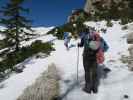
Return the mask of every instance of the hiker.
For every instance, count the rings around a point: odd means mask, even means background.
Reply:
[[[68,32],[64,32],[64,44],[67,50],[69,50],[69,44],[71,37],[70,33]]]
[[[91,32],[90,31],[87,27],[82,33],[83,33],[85,34],[81,37],[81,41],[82,42],[78,43],[78,47],[84,47],[83,56],[83,64],[85,72],[85,87],[83,89],[85,92],[90,93],[91,93],[92,90],[94,92],[92,93],[97,93],[98,91],[98,81],[97,68],[98,64],[97,66],[97,60],[96,55],[100,47],[99,40],[96,40],[97,36],[96,38],[96,35]]]
[[[97,70],[98,75],[98,79],[102,78],[106,78],[107,77],[107,73],[111,71],[110,69],[105,66],[104,61],[105,60],[104,53],[108,51],[109,47],[106,41],[100,36],[99,31],[97,32],[93,26],[91,29],[90,27],[90,32],[92,35],[96,35],[96,36],[100,43],[100,46],[98,51],[96,55],[98,67]]]

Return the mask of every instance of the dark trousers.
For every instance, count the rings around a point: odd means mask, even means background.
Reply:
[[[86,55],[83,55],[83,64],[85,72],[85,88],[89,90],[89,91],[93,90],[97,90],[99,82],[98,80],[97,65],[96,59],[88,59],[90,58]]]

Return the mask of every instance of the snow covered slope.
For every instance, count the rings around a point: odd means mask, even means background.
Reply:
[[[101,83],[99,87],[99,92],[96,94],[87,94],[82,91],[82,88],[84,84],[84,71],[82,63],[82,51],[83,51],[82,47],[79,51],[79,75],[80,85],[76,85],[77,65],[77,47],[72,47],[68,52],[66,49],[64,45],[64,41],[60,40],[54,40],[56,51],[52,52],[50,57],[45,58],[41,58],[37,59],[33,58],[29,61],[25,63],[26,67],[23,73],[19,74],[12,75],[10,78],[1,83],[0,84],[4,86],[0,90],[0,100],[16,100],[17,97],[22,93],[25,88],[33,83],[37,77],[39,77],[42,72],[46,70],[48,65],[52,63],[55,63],[58,68],[60,69],[61,79],[60,83],[61,87],[61,94],[66,94],[64,98],[64,100],[124,100],[124,95],[128,95],[129,97],[130,98],[126,100],[133,100],[133,94],[132,90],[133,84],[133,73],[129,71],[128,70],[127,64],[124,64],[120,61],[121,55],[128,55],[128,45],[126,44],[126,40],[125,36],[127,32],[121,30],[121,26],[117,23],[115,23],[115,24],[112,28],[108,28],[106,34],[101,34],[108,43],[110,47],[109,51],[106,54],[106,58],[105,65],[111,69],[112,71],[107,75],[109,76],[105,79],[101,79]],[[45,41],[55,38],[51,36],[43,36],[38,38],[42,40]],[[71,44],[76,45],[78,41],[73,40],[72,39]],[[100,25],[97,27],[102,27],[103,23]]]
[[[40,35],[43,34],[47,33],[49,31],[55,27],[36,27],[31,29],[35,30],[35,33],[38,34],[39,32]]]
[[[31,29],[35,30],[34,31],[33,34],[40,35],[44,35],[49,31],[53,29],[55,27],[35,27]],[[4,36],[0,34],[0,39],[1,41],[4,37]],[[2,30],[6,28],[2,26],[1,27],[0,25],[0,30]]]
[[[99,87],[99,91],[98,94],[87,94],[82,91],[83,85],[84,85],[84,81],[81,81],[80,86],[75,87],[64,99],[71,100],[124,100],[124,95],[128,95],[129,97],[130,98],[126,100],[133,100],[133,94],[131,86],[132,88],[133,86],[133,73],[129,71],[128,70],[127,64],[124,64],[120,61],[121,55],[129,55],[128,52],[128,44],[127,46],[125,35],[127,34],[126,31],[122,31],[121,28],[121,26],[117,23],[116,22],[112,28],[108,28],[107,33],[102,35],[104,38],[108,43],[110,47],[109,51],[106,54],[106,59],[105,63],[106,67],[109,67],[112,71],[109,73],[107,78],[105,79],[101,79],[101,83]],[[79,72],[81,76],[80,77],[82,78],[83,72],[82,65],[80,65],[80,70]],[[69,73],[73,73],[75,72],[71,70]],[[65,84],[68,89],[69,87],[69,85]],[[71,78],[73,74],[68,78],[72,79]],[[70,65],[67,67],[68,68]],[[76,77],[76,72],[75,75]],[[102,25],[103,23],[100,25]],[[99,25],[98,27],[100,27]],[[74,63],[76,64],[76,62]],[[73,66],[72,64],[71,66]],[[76,67],[76,65],[74,66]]]

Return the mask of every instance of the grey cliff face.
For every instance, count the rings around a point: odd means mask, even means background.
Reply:
[[[93,13],[97,10],[99,10],[95,8],[94,4],[99,4],[103,6],[107,6],[105,7],[110,8],[110,6],[112,2],[112,0],[86,0],[86,2],[84,8],[85,12],[89,13]],[[113,2],[118,3],[122,1],[123,0],[113,0]]]

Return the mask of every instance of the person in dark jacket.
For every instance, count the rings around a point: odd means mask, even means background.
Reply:
[[[97,68],[98,64],[97,66],[96,52],[97,54],[98,50],[93,50],[87,47],[86,46],[86,38],[89,33],[90,35],[90,33],[89,29],[85,29],[84,33],[83,31],[84,35],[81,37],[81,41],[82,42],[78,43],[78,47],[84,47],[83,56],[83,64],[85,72],[85,87],[83,89],[85,92],[90,93],[91,93],[91,90],[93,93],[97,93],[98,91],[98,81]]]

